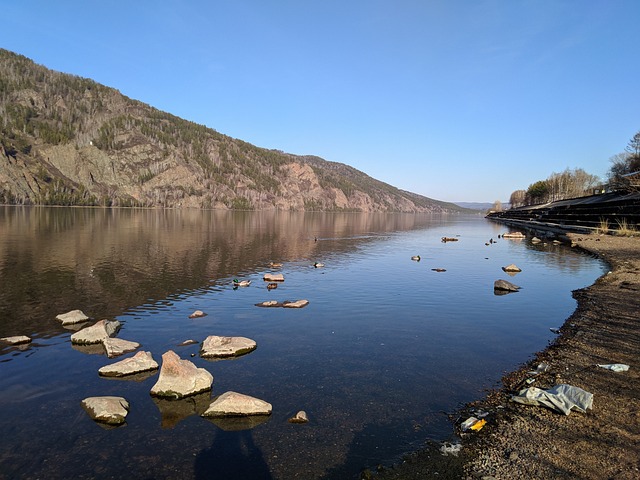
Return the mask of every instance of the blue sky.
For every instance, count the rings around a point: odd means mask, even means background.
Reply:
[[[640,130],[639,0],[477,0],[228,0],[126,0],[58,0],[0,0],[4,26],[0,47],[22,54],[49,68],[93,79],[130,97],[259,146],[299,154],[309,154],[349,165],[400,188],[445,201],[507,201],[512,192],[567,168],[580,168],[603,177],[610,166],[610,157],[623,151],[630,138]]]

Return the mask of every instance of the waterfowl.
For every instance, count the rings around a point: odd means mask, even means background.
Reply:
[[[233,282],[234,287],[245,287],[250,285],[251,281],[252,280],[245,280],[239,281],[238,279],[234,279]]]
[[[418,255],[416,255],[411,257],[411,260],[416,261],[420,261],[421,257]]]
[[[269,290],[276,289],[278,286],[278,284],[274,282],[267,284],[267,289]]]
[[[318,268],[324,267],[326,265],[322,264],[324,263],[314,262],[313,267]]]

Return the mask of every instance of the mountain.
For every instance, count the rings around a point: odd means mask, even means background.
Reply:
[[[87,79],[50,70],[20,55],[0,48],[0,203],[17,204],[130,206],[186,208],[310,210],[334,211],[437,212],[455,212],[464,210],[452,203],[442,202],[398,189],[349,166],[312,156],[299,156],[261,148],[159,110],[123,95],[116,90]]]
[[[486,211],[493,209],[495,205],[495,202],[454,202],[454,204],[466,209]],[[510,203],[503,202],[502,205],[503,209],[509,208]]]

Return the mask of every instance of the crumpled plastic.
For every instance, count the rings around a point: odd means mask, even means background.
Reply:
[[[597,366],[603,368],[611,370],[615,372],[623,372],[629,370],[629,365],[623,364],[597,364]]]
[[[587,409],[591,409],[593,401],[593,394],[577,387],[566,384],[559,384],[547,390],[543,390],[535,387],[531,387],[521,390],[517,396],[513,396],[510,400],[527,405],[546,406],[568,416],[572,409],[585,413]]]

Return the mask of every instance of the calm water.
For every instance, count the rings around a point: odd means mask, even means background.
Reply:
[[[576,307],[570,291],[590,284],[605,271],[603,263],[565,247],[502,239],[490,246],[484,244],[506,229],[476,216],[446,216],[155,211],[0,207],[0,337],[23,334],[33,337],[33,343],[24,350],[0,345],[0,478],[305,478],[354,478],[364,467],[390,462],[428,440],[450,440],[453,434],[446,413],[481,396],[484,389],[495,386],[503,373],[528,360],[555,337],[548,328],[560,326]],[[169,348],[214,374],[213,393],[177,402],[159,401],[148,394],[158,375],[135,381],[100,379],[97,368],[116,361],[70,346],[71,331],[62,327],[54,316],[78,308],[95,319],[117,319],[124,324],[118,337],[139,342],[158,361]],[[239,431],[198,416],[213,396],[232,390],[262,398],[274,406],[268,422]],[[187,338],[202,341],[208,335],[247,336],[257,341],[257,351],[235,360],[207,361],[195,356],[200,346],[176,346]],[[125,426],[109,430],[93,422],[79,405],[83,398],[97,395],[123,395],[132,406]],[[283,263],[285,282],[269,292],[262,278],[271,261]],[[310,300],[306,309],[257,308],[255,303],[270,300]],[[502,277],[524,287],[519,293],[494,296],[493,281]],[[299,410],[307,411],[311,423],[297,426],[286,421]],[[511,279],[500,267],[515,263],[524,270]],[[252,280],[250,287],[233,290],[232,278]],[[199,319],[187,318],[197,308],[209,315]],[[442,236],[457,237],[458,242],[441,243]],[[324,262],[325,268],[311,268],[314,261]]]

